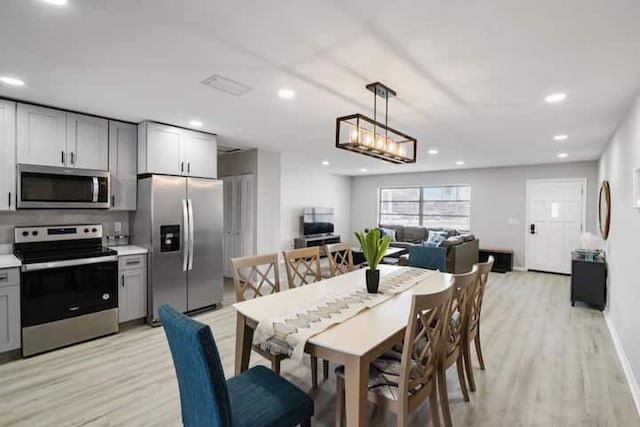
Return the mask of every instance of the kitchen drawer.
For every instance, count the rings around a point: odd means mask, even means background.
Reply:
[[[20,274],[18,268],[12,268],[8,269],[0,269],[0,288],[8,286],[19,285],[19,280]]]
[[[146,269],[146,254],[139,255],[132,255],[122,256],[118,258],[119,266],[119,271],[131,270],[136,269]]]

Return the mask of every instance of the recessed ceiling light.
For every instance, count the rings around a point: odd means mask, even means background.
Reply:
[[[556,103],[564,101],[567,97],[565,93],[552,93],[554,94],[550,94],[545,97],[545,101],[548,103]]]
[[[196,120],[193,120],[189,122],[189,125],[195,127],[202,127],[203,125],[204,124],[200,121]]]
[[[564,134],[559,134],[554,136],[554,140],[559,141],[567,140],[568,139],[568,135]]]
[[[432,149],[428,151],[428,154],[433,155],[435,155],[439,153],[440,152],[436,149]]]
[[[291,99],[295,97],[296,93],[294,90],[286,88],[285,88],[278,90],[278,95],[280,98],[287,99]]]
[[[24,81],[20,79],[12,77],[6,76],[2,76],[1,78],[0,76],[0,81],[5,84],[15,86],[24,86]]]
[[[459,161],[456,161],[456,165],[460,166],[465,164],[465,162],[461,160],[457,160]]]
[[[322,161],[321,164],[324,166],[329,166],[330,164],[330,162],[325,160],[326,161]]]
[[[360,171],[363,172],[367,172],[367,169],[365,168],[361,168]]]
[[[53,5],[62,6],[67,4],[67,0],[42,0],[45,1],[45,2]]]
[[[568,157],[568,153],[560,153],[556,156],[559,158],[564,158]]]

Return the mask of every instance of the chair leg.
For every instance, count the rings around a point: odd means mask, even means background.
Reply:
[[[437,393],[437,387],[434,382],[434,387],[430,394],[429,398],[430,406],[430,411],[432,423],[433,427],[440,427],[440,420],[438,404]]]
[[[276,357],[275,357],[271,359],[272,371],[277,374],[279,375],[280,373],[280,359]]]
[[[465,377],[464,374],[464,369],[463,356],[461,351],[456,361],[457,371],[458,377],[461,390],[463,394],[464,399],[467,403],[470,400]]]
[[[311,362],[310,360],[311,365],[312,385],[312,389],[314,390],[318,388],[318,361],[317,357],[313,356],[311,356]]]
[[[480,332],[478,329],[478,333],[474,340],[475,344],[476,351],[481,370],[485,370],[485,366],[482,353],[480,339]]]
[[[327,380],[329,377],[329,363],[327,360],[323,360],[323,376],[324,380]]]
[[[442,409],[445,427],[452,427],[452,420],[449,405],[447,385],[446,378],[446,369],[441,365],[438,369],[438,388],[440,395],[440,402]]]
[[[343,424],[345,413],[345,386],[344,379],[341,375],[336,375],[336,402],[335,427],[341,427]]]
[[[465,337],[463,345],[463,356],[465,367],[467,379],[469,384],[469,388],[472,392],[476,391],[475,381],[472,366],[471,359],[471,355],[470,344],[469,340]]]
[[[309,419],[300,424],[301,427],[311,427],[311,419]]]

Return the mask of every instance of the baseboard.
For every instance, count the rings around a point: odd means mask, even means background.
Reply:
[[[521,266],[514,266],[513,269],[513,271],[518,271],[523,272],[528,270],[525,267]]]
[[[616,331],[606,311],[604,313],[605,320],[614,344],[615,349],[621,363],[623,370],[631,391],[638,413],[640,414],[640,389],[633,373],[631,366],[622,346]]]

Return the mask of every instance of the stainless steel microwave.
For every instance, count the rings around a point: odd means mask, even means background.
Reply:
[[[104,209],[109,208],[110,176],[109,172],[79,169],[25,165],[18,165],[18,176],[17,209],[24,209]]]

